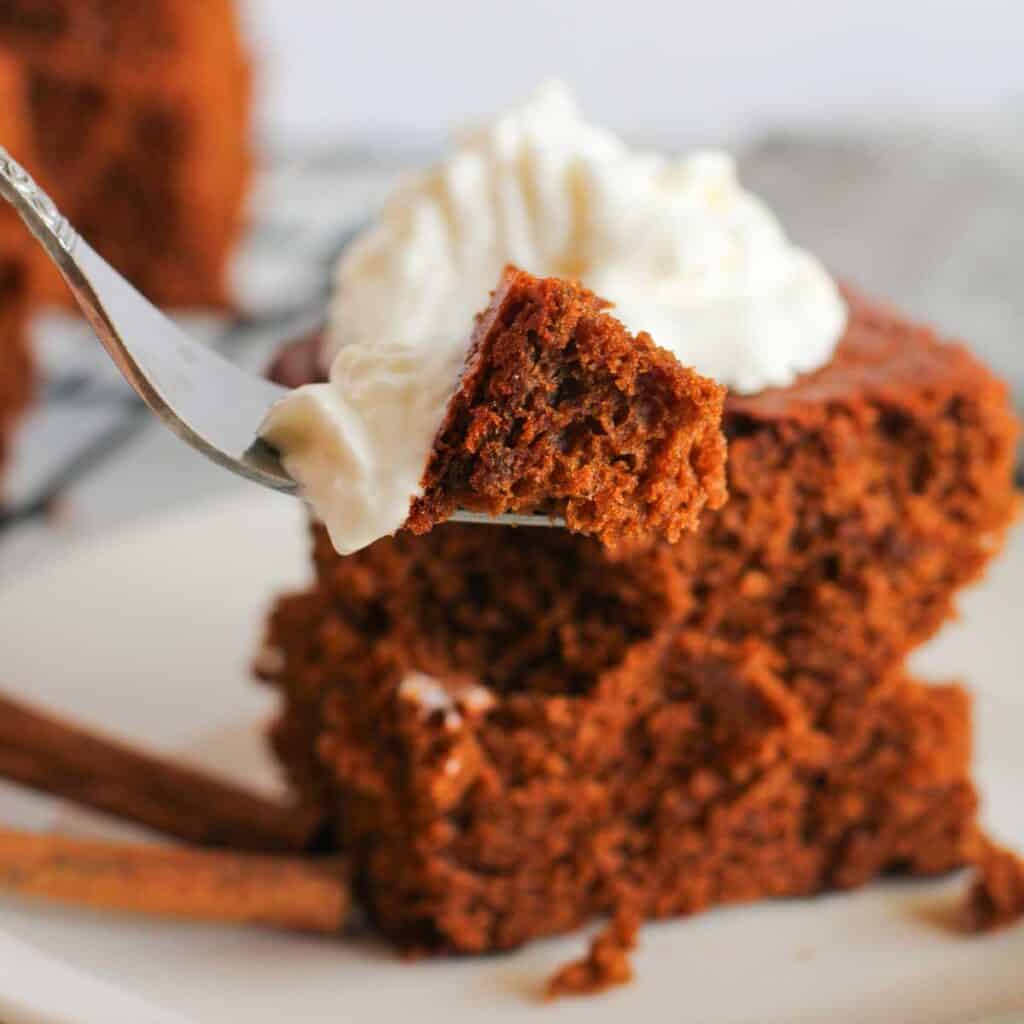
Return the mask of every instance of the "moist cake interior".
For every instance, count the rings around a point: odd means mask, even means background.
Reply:
[[[407,528],[421,534],[460,507],[491,514],[538,513],[562,517],[571,531],[597,534],[606,545],[659,535],[673,541],[695,525],[703,507],[719,508],[725,499],[725,442],[719,428],[725,389],[687,369],[646,335],[632,336],[607,309],[608,304],[574,282],[539,278],[509,267],[477,323],[461,380],[436,439],[423,481],[423,494],[412,502]]]

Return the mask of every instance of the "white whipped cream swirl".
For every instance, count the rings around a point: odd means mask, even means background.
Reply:
[[[524,105],[463,137],[447,161],[402,183],[373,225],[346,250],[339,262],[327,336],[328,383],[300,387],[272,410],[264,429],[342,553],[354,551],[402,526],[419,484],[448,400],[457,385],[474,320],[509,262],[534,274],[577,278],[616,306],[613,312],[634,332],[644,330],[685,364],[743,394],[791,384],[797,376],[829,362],[848,315],[835,283],[815,258],[789,242],[771,210],[740,186],[732,158],[719,152],[699,152],[680,158],[632,150],[610,133],[585,121],[565,88],[556,83],[542,87]]]

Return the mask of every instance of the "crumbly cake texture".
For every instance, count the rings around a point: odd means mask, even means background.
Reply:
[[[609,923],[592,941],[586,956],[563,966],[554,973],[546,985],[546,995],[549,999],[569,995],[587,995],[603,991],[608,988],[630,982],[634,978],[629,953],[636,947],[639,919],[621,911],[615,915]]]
[[[423,479],[423,494],[413,501],[406,526],[417,534],[426,532],[460,507],[496,515],[508,512],[537,513],[563,517],[570,530],[597,535],[607,545],[658,535],[672,541],[696,524],[703,507],[718,508],[725,502],[725,442],[720,426],[725,390],[685,367],[644,333],[634,337],[607,310],[610,305],[573,281],[540,277],[509,267],[476,324],[460,385],[450,402]]]
[[[1024,860],[1019,855],[983,838],[976,860],[976,877],[968,892],[965,907],[965,924],[968,930],[975,932],[987,932],[1011,925],[1024,918]]]
[[[28,318],[33,302],[34,287],[41,264],[33,240],[14,210],[4,203],[0,212],[0,472],[7,460],[15,429],[29,403],[33,388],[33,362],[28,333]],[[0,55],[0,143],[16,149],[26,148],[27,121],[25,115],[24,79],[19,65]]]
[[[270,620],[262,674],[282,695],[272,741],[297,790],[325,807],[354,863],[358,894],[378,927],[404,948],[474,952],[507,948],[605,914],[663,918],[728,903],[858,886],[886,870],[929,876],[971,861],[980,847],[970,763],[970,700],[956,684],[927,686],[907,675],[903,660],[951,615],[956,589],[979,576],[1012,518],[1016,426],[1006,389],[966,351],[851,293],[849,327],[832,363],[784,390],[725,401],[730,501],[679,540],[614,550],[569,531],[442,524],[422,537],[404,531],[351,556],[338,557],[320,527],[314,527],[315,584],[279,602]],[[293,352],[276,369],[294,369],[305,358]]]
[[[248,128],[250,73],[232,0],[177,3],[171,0],[141,4],[131,0],[9,0],[0,7],[0,49],[23,63],[28,80],[34,155],[23,160],[84,237],[154,302],[177,307],[222,306],[228,303],[227,260],[239,232],[250,167]],[[52,269],[43,279],[47,299],[67,303],[67,288]]]

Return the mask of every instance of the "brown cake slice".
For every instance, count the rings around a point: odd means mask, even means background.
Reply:
[[[857,886],[885,871],[928,875],[977,857],[976,796],[970,773],[970,701],[960,686],[925,686],[906,672],[906,656],[953,614],[956,591],[983,573],[1014,515],[1013,464],[1018,429],[1006,387],[964,349],[849,291],[850,323],[831,363],[785,388],[726,399],[730,501],[680,538],[612,552],[592,538],[561,531],[447,523],[420,537],[404,530],[351,556],[338,556],[321,527],[313,526],[315,583],[279,602],[270,622],[262,674],[282,695],[273,744],[296,788],[324,809],[353,859],[359,896],[382,931],[406,947],[478,951],[505,948],[612,911],[656,917],[693,912],[719,904]],[[1009,916],[1019,904],[1018,868],[1004,858],[974,900],[977,919]],[[277,362],[276,373],[294,385],[317,367],[308,341]],[[421,672],[440,680],[418,710],[405,678]]]
[[[657,534],[671,541],[695,526],[703,507],[719,508],[725,500],[725,443],[720,427],[725,389],[687,368],[643,333],[634,336],[607,311],[609,304],[573,281],[536,277],[508,267],[475,329],[463,377],[449,406],[423,480],[424,493],[413,502],[406,526],[422,534],[460,508],[488,513],[537,513],[563,517],[570,530],[597,535],[606,545]]]
[[[83,236],[149,298],[160,304],[183,307],[222,305],[228,302],[227,261],[239,233],[250,168],[249,112],[250,71],[233,0],[204,0],[184,3],[166,0],[6,0],[0,6],[0,50],[19,61],[26,73],[35,158],[27,166]],[[67,303],[69,293],[53,269],[44,276],[47,299]]]

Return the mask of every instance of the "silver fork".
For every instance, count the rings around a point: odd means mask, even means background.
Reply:
[[[0,193],[16,210],[62,274],[83,313],[114,363],[145,404],[180,438],[210,460],[250,480],[277,491],[297,495],[299,487],[282,466],[278,453],[259,438],[259,429],[272,405],[286,393],[286,389],[236,367],[207,346],[190,339],[106,262],[80,236],[20,164],[0,146]],[[462,522],[516,525],[560,525],[559,521],[536,515],[504,515],[495,517],[459,509],[451,518]]]

